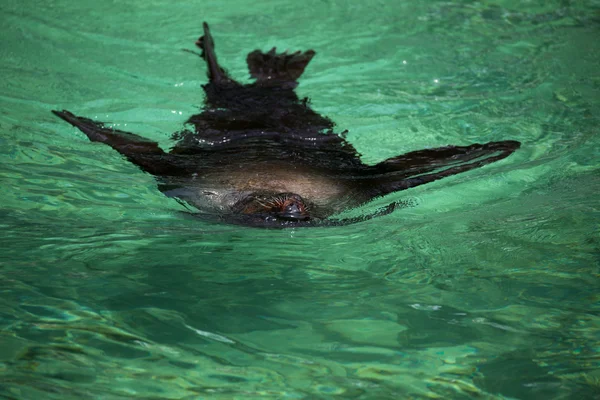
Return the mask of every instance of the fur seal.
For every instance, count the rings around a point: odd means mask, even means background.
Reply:
[[[518,141],[503,141],[465,146],[451,146],[410,152],[372,165],[363,164],[355,148],[344,139],[345,133],[333,133],[333,121],[317,113],[310,107],[306,98],[300,100],[294,91],[298,79],[315,54],[314,50],[277,53],[275,47],[267,52],[256,50],[248,54],[247,62],[253,83],[244,85],[233,80],[218,63],[213,39],[208,25],[203,23],[204,34],[196,42],[207,65],[209,82],[203,86],[206,97],[202,111],[189,118],[185,129],[172,135],[177,144],[167,153],[155,142],[134,134],[111,128],[100,122],[75,115],[67,110],[51,112],[85,133],[91,141],[105,143],[123,155],[132,163],[156,177],[160,191],[198,209],[200,215],[245,225],[271,227],[337,225],[355,222],[392,212],[396,203],[365,217],[342,220],[327,220],[332,215],[390,193],[407,189],[476,168],[503,159],[520,147]]]

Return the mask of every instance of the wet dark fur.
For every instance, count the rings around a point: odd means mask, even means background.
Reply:
[[[204,217],[256,226],[301,226],[346,224],[392,212],[395,203],[367,217],[339,221],[327,220],[331,215],[392,192],[403,190],[476,168],[507,157],[521,145],[515,141],[493,142],[460,147],[453,146],[417,151],[389,159],[375,165],[365,165],[352,145],[333,131],[333,121],[312,111],[306,99],[299,99],[294,91],[298,79],[314,55],[314,51],[284,53],[253,51],[247,57],[250,74],[256,81],[246,86],[236,82],[218,64],[209,27],[204,23],[204,35],[196,42],[208,67],[209,83],[203,86],[206,96],[206,104],[201,113],[191,116],[187,122],[189,128],[172,135],[177,142],[170,152],[163,151],[157,143],[136,135],[106,127],[102,123],[74,115],[67,111],[52,111],[58,116],[83,131],[91,140],[108,144],[142,169],[156,176],[162,192],[196,206]],[[284,218],[270,210],[293,201],[299,202],[293,209],[306,211],[307,218]]]

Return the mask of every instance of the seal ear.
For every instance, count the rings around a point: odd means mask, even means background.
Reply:
[[[60,111],[52,110],[52,113],[74,126],[87,135],[91,142],[101,142],[110,146],[128,158],[128,160],[141,168],[141,169],[154,175],[180,175],[186,172],[183,167],[177,166],[175,156],[165,153],[155,142],[132,133],[105,127],[103,123],[86,118],[77,116],[66,110]]]
[[[414,187],[457,174],[475,169],[507,157],[520,147],[520,143],[516,141],[502,141],[483,144],[474,144],[462,147],[452,146],[416,151],[386,160],[370,168],[369,174],[374,176],[369,183],[374,197]]]
[[[290,54],[286,52],[280,53],[276,53],[276,48],[272,48],[269,52],[264,53],[259,50],[255,50],[247,55],[247,62],[250,74],[253,78],[257,79],[257,84],[261,86],[277,86],[288,89],[293,89],[298,85],[297,80],[302,74],[304,70],[316,53],[312,49],[305,52],[297,51]]]

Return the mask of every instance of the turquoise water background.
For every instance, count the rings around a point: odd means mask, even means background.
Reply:
[[[306,399],[329,398],[368,399],[600,399],[600,157],[600,0],[466,1],[204,1],[2,1],[0,55],[0,244],[0,397],[7,399]],[[202,104],[205,69],[198,58],[180,49],[193,49],[204,19],[211,24],[220,60],[236,79],[247,80],[245,53],[257,48],[314,49],[317,53],[302,79],[297,93],[311,98],[314,110],[332,118],[370,164],[415,149],[511,139],[522,141],[522,148],[509,158],[474,171],[378,199],[360,210],[366,212],[400,199],[415,205],[364,223],[334,228],[267,230],[209,223],[182,216],[183,206],[159,193],[153,180],[107,146],[92,142],[49,112],[64,108],[146,136],[168,148],[170,135]]]

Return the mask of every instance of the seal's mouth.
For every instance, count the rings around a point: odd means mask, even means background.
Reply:
[[[308,221],[311,219],[307,204],[301,196],[293,193],[281,193],[272,195],[258,195],[254,194],[249,196],[235,204],[233,208],[234,212],[249,215],[260,217],[270,221],[279,220],[294,222],[299,221]]]

